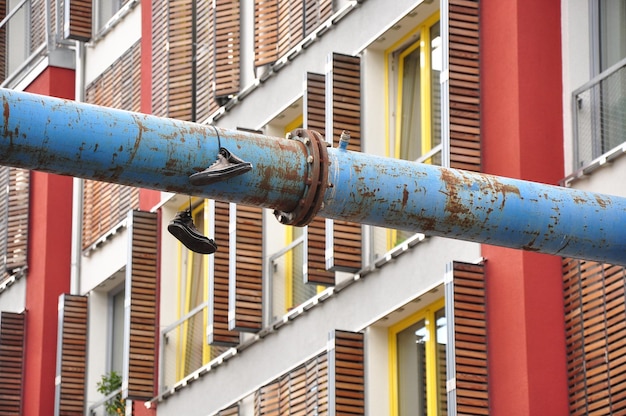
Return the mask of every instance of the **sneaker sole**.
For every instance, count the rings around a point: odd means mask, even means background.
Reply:
[[[192,185],[197,186],[202,186],[221,181],[247,172],[251,170],[253,166],[249,163],[245,163],[247,164],[229,168],[216,172],[210,172],[204,171],[200,172],[190,175],[189,180]]]
[[[178,240],[190,250],[202,254],[213,254],[218,248],[214,241],[204,236],[197,236],[191,233],[182,225],[174,223],[170,223],[168,226],[168,231]]]

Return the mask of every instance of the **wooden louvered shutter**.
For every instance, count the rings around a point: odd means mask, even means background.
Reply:
[[[304,0],[305,30],[304,35],[306,36],[315,30],[323,22],[331,16],[333,11],[332,0]]]
[[[0,374],[3,374],[0,378],[0,414],[13,415],[21,415],[21,410],[23,387],[23,371],[25,331],[25,317],[24,313],[1,312],[0,317]]]
[[[480,111],[479,38],[479,0],[449,0],[449,94],[450,116],[450,168],[463,169],[477,172],[481,170]]]
[[[169,25],[168,4],[168,0],[153,0],[151,3],[152,25],[152,49],[151,53],[152,59],[151,65],[152,71],[152,98],[151,107],[153,115],[164,117],[168,115],[168,94],[169,72],[168,68],[169,54],[168,42],[169,32]],[[200,54],[197,59],[204,59],[204,55]],[[205,12],[202,16],[206,16]],[[198,65],[201,65],[199,60]]]
[[[219,411],[216,416],[238,416],[239,414],[239,405],[234,405]]]
[[[626,349],[626,297],[625,289],[626,273],[625,267],[573,259],[563,259],[563,280],[565,307],[565,327],[570,415],[605,414],[623,414],[626,409],[626,382],[624,376]]]
[[[216,33],[214,59],[215,64],[214,93],[216,97],[224,97],[239,92],[240,60],[240,13],[239,0],[216,1],[216,6],[214,23]]]
[[[263,261],[262,250],[263,232],[262,219],[263,212],[261,208],[232,204],[230,214],[230,243],[229,268],[230,272],[229,303],[229,328],[247,332],[256,332],[262,329],[262,280],[263,274],[262,267]]]
[[[278,58],[282,56],[304,38],[303,4],[303,0],[278,0]]]
[[[4,81],[6,77],[7,65],[7,59],[6,61],[7,53],[7,41],[6,24],[0,28],[0,83]],[[7,12],[7,0],[0,0],[0,20],[4,20],[6,16]]]
[[[329,416],[340,415],[347,415],[351,414],[360,415],[365,414],[364,361],[364,337],[363,333],[336,330],[331,333],[328,367],[329,381]]]
[[[127,265],[126,284],[125,317],[126,333],[130,335],[124,356],[124,385],[128,387],[123,392],[123,397],[135,400],[146,400],[152,398],[155,393],[157,337],[156,333],[158,328],[157,315],[157,248],[158,237],[157,214],[143,211],[133,211],[128,214],[131,224],[131,248]]]
[[[71,39],[86,42],[91,39],[92,31],[92,0],[65,0],[64,6],[64,22],[65,20],[64,35],[64,39]]]
[[[167,85],[168,117],[188,121],[192,121],[193,92],[192,87],[193,76],[192,72],[193,20],[192,10],[193,0],[172,0],[166,3],[168,10],[168,34],[167,45],[169,45],[168,56],[168,81]]]
[[[86,354],[87,348],[88,313],[88,300],[87,296],[63,294],[59,297],[58,339],[55,402],[55,413],[61,416],[83,414],[85,405],[86,374],[87,360]]]
[[[278,53],[278,0],[255,0],[254,23],[254,36],[255,66],[257,67],[273,63],[277,59]]]
[[[350,132],[350,142],[348,146],[349,151],[361,151],[361,71],[360,58],[352,56],[334,53],[329,56],[328,71],[326,75],[326,87],[330,93],[327,97],[326,108],[326,140],[336,146],[343,130]],[[326,245],[327,249],[326,268],[330,270],[353,272],[360,270],[362,265],[362,230],[360,224],[336,220],[326,220]]]
[[[195,80],[196,84],[195,97],[195,121],[202,122],[206,119],[220,106],[216,99],[216,91],[213,85],[216,78],[216,48],[213,47],[216,41],[216,32],[215,28],[216,20],[216,12],[212,1],[196,2],[196,69]],[[237,64],[237,82],[239,82],[239,64]],[[239,39],[236,47],[239,48]]]
[[[328,410],[328,368],[327,353],[323,353],[307,362],[306,365],[307,389],[306,398],[306,415],[318,415],[327,414]]]
[[[335,272],[326,270],[325,251],[326,229],[326,220],[320,217],[316,217],[307,225],[306,248],[306,256],[307,266],[305,270],[304,281],[308,283],[314,283],[324,285],[334,285],[335,281]],[[307,73],[305,82],[304,103],[304,128],[316,131],[323,135],[325,128],[325,76],[321,74]]]
[[[287,415],[304,414],[306,411],[306,383],[307,379],[306,374],[306,369],[304,366],[300,366],[281,377],[279,382],[280,388],[280,394],[279,407],[281,415]]]
[[[126,218],[128,211],[137,208],[139,204],[139,189],[132,187],[115,184],[88,180],[84,180],[82,243],[82,248],[86,249],[97,241],[101,236],[109,231]],[[140,68],[141,46],[139,41],[130,48],[86,88],[86,101],[93,104],[131,111],[140,111],[140,96],[141,78]]]
[[[487,364],[487,337],[485,303],[485,284],[484,265],[455,262],[450,267],[446,275],[445,290],[445,297],[448,338],[446,355],[447,365],[448,415],[453,416],[457,414],[470,415],[489,415]]]
[[[30,176],[28,170],[8,167],[0,167],[0,192],[5,193],[0,202],[0,206],[2,217],[0,221],[0,247],[2,256],[0,262],[4,264],[0,276],[0,281],[18,273],[26,267],[27,261],[29,210],[29,190]]]
[[[30,30],[28,38],[25,36],[25,42],[28,46],[28,55],[46,42],[47,27],[46,26],[46,0],[29,0],[30,10],[27,14],[26,21],[22,24],[28,24],[28,19],[30,22],[29,26]],[[11,1],[10,6],[14,5]]]
[[[209,201],[209,224],[213,229],[213,233],[209,232],[209,237],[214,239],[219,249],[209,258],[209,310],[208,343],[212,345],[231,347],[239,344],[239,331],[229,330],[228,316],[229,306],[229,255],[230,251],[229,230],[229,203],[214,201]]]
[[[280,386],[279,381],[275,381],[262,387],[255,392],[254,416],[279,416]]]

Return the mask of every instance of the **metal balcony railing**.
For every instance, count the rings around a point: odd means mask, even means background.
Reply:
[[[626,142],[626,58],[613,66],[579,88],[572,93],[572,104],[574,159],[574,171],[583,170],[598,158],[615,148]]]

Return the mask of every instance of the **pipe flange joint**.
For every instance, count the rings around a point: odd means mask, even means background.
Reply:
[[[320,209],[328,182],[328,171],[329,161],[326,147],[326,143],[322,135],[318,131],[303,129],[297,129],[286,135],[289,139],[296,140],[301,143],[306,152],[307,169],[304,178],[304,190],[295,208],[289,212],[275,210],[274,214],[278,221],[283,224],[302,227],[310,223]]]

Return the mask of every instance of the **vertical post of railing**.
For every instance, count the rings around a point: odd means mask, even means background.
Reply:
[[[580,166],[579,132],[578,130],[579,126],[578,114],[579,108],[578,96],[575,91],[571,96],[571,104],[572,124],[573,152],[574,156],[573,160],[574,162],[573,171],[579,170]]]

